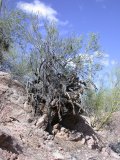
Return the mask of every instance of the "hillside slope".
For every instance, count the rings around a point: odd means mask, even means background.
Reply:
[[[54,137],[41,129],[40,130],[39,124],[37,127],[35,120],[30,123],[31,114],[31,110],[32,110],[31,106],[27,105],[27,100],[26,91],[23,85],[16,80],[13,80],[11,75],[7,73],[0,72],[0,160],[63,160],[61,159],[68,160],[99,160],[103,159],[108,160],[112,160],[119,159],[119,156],[107,147],[107,145],[102,149],[102,153],[97,150],[91,150],[92,141],[91,137],[94,137],[94,132],[92,132],[81,139],[76,137],[78,135],[73,133],[74,137],[68,139],[66,138],[67,134],[61,134],[66,128],[62,127],[58,134]],[[79,127],[84,128],[86,121],[82,118]],[[103,135],[103,132],[99,133],[105,137],[107,135]],[[110,133],[108,130],[104,133]],[[91,140],[88,142],[87,138]],[[84,127],[81,126],[84,124]],[[85,129],[88,130],[88,128]],[[42,119],[41,120],[42,123]]]

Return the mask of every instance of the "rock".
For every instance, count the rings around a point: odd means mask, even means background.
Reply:
[[[50,141],[46,144],[51,148],[54,148],[54,144],[55,146],[54,141]]]
[[[21,153],[22,151],[21,147],[20,146],[14,138],[7,134],[1,131],[0,132],[0,147],[1,149],[5,149],[6,151],[11,152],[17,154]]]
[[[33,120],[35,120],[33,113],[33,112],[29,113],[26,113],[26,120],[28,123],[32,123],[34,121],[35,124],[37,122]]]
[[[47,114],[44,114],[44,115],[40,117],[37,121],[36,126],[38,128],[45,128],[45,130],[47,126],[45,125],[48,123],[46,123],[48,119],[48,118]]]
[[[53,129],[57,129],[60,130],[60,124],[58,123],[54,125],[53,128]]]
[[[94,149],[95,144],[95,140],[91,137],[90,136],[88,140],[87,138],[86,144],[87,143],[88,148],[93,149]]]
[[[68,133],[69,131],[69,130],[63,127],[61,127],[60,132]]]
[[[82,140],[83,134],[79,132],[75,132],[77,133],[73,133],[69,134],[69,140],[72,141],[78,141]]]
[[[44,136],[48,137],[49,135],[49,133],[45,131],[44,132]]]
[[[18,159],[18,156],[16,154],[12,154],[10,158],[12,158],[9,160],[14,160]]]
[[[58,148],[60,152],[61,151],[64,149],[61,147]]]
[[[33,118],[31,117],[30,116],[27,120],[28,123],[32,123],[33,122]]]
[[[46,141],[53,140],[54,138],[54,136],[49,134],[49,133],[44,131],[43,139]]]
[[[49,135],[47,138],[47,140],[53,140],[54,139],[53,135]]]
[[[116,143],[113,143],[109,145],[111,149],[115,152],[120,154],[120,142]]]
[[[60,131],[57,129],[53,129],[52,132],[53,135],[55,135]]]
[[[60,151],[57,151],[53,153],[53,155],[55,159],[56,160],[65,160],[64,156],[63,155],[58,152]]]
[[[88,148],[93,149],[99,149],[100,152],[102,146],[99,144],[98,139],[94,139],[94,137],[92,136],[87,135],[86,137],[85,135],[85,144],[87,144]]]
[[[86,141],[85,138],[81,138],[83,139],[79,142],[83,145],[84,145]]]
[[[31,113],[32,112],[32,108],[31,105],[29,105],[27,101],[24,103],[24,109],[27,113]]]
[[[11,152],[5,151],[7,150],[1,150],[0,148],[0,160],[16,160],[18,157],[19,156]]]
[[[71,133],[74,134],[78,131],[75,130],[72,130]]]
[[[66,130],[66,128],[62,127],[61,128],[61,132],[65,132]]]
[[[95,157],[91,157],[87,160],[97,160],[97,158]]]
[[[76,157],[72,157],[71,160],[77,160],[77,158]]]
[[[116,159],[120,159],[120,156],[112,150],[110,152],[110,156],[116,158]]]
[[[86,124],[87,122],[90,127],[91,125],[91,119],[89,117],[82,115],[81,116],[86,122]]]
[[[25,89],[22,84],[21,84],[17,81],[13,80],[9,73],[0,72],[0,104],[2,108],[2,114],[0,114],[0,119],[2,123],[6,122],[7,124],[7,120],[11,117],[17,118],[20,122],[24,122],[25,121],[25,117],[26,113],[24,110],[24,104],[26,100],[26,93]]]
[[[69,130],[65,128],[65,132],[64,130],[65,133],[69,133]]]
[[[62,131],[58,132],[57,133],[55,136],[56,137],[67,140],[69,136],[69,134]]]
[[[112,150],[112,149],[108,147],[104,147],[103,149],[102,147],[102,154],[105,156],[109,156],[114,158],[115,159],[120,159],[119,155]]]

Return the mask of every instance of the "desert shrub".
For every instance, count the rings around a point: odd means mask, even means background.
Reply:
[[[87,93],[87,96],[85,98],[85,103],[88,110],[89,115],[94,119],[92,123],[92,125],[98,129],[102,128],[102,127],[108,123],[113,113],[119,110],[120,108],[120,69],[119,65],[116,67],[112,68],[111,72],[108,74],[108,78],[105,84],[100,87],[97,92],[91,91],[90,89]]]
[[[100,68],[99,62],[95,60],[99,60],[102,56],[100,52],[98,51],[99,47],[97,43],[97,35],[93,34],[93,33],[89,35],[88,42],[84,48],[83,45],[83,40],[80,35],[80,37],[74,35],[67,37],[61,37],[59,32],[54,23],[44,23],[44,34],[40,33],[40,27],[39,29],[38,20],[36,24],[36,19],[33,19],[34,23],[32,23],[31,30],[24,33],[24,37],[27,43],[29,43],[30,50],[29,57],[29,66],[31,69],[31,79],[28,83],[27,87],[28,91],[28,101],[33,107],[35,117],[39,117],[47,114],[48,123],[46,122],[48,130],[51,131],[51,126],[56,123],[64,123],[65,119],[71,117],[71,124],[75,123],[77,119],[79,114],[84,112],[85,110],[81,103],[83,94],[84,94],[84,90],[88,90],[91,85],[94,89],[95,86],[91,78],[93,78],[95,74]],[[84,54],[80,53],[80,49],[85,50]]]

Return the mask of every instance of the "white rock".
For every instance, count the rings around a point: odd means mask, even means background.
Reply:
[[[60,131],[57,129],[53,129],[52,133],[54,134],[52,135],[55,135]]]
[[[56,160],[65,160],[64,156],[63,155],[58,152],[60,151],[57,151],[53,153],[53,155],[55,159]]]
[[[59,123],[58,123],[54,125],[53,128],[54,129],[60,129],[60,127]]]
[[[67,130],[63,127],[61,127],[61,131],[64,132]]]
[[[83,145],[84,143],[85,145],[85,140],[86,142],[85,138],[81,138],[83,139],[79,142]]]
[[[83,116],[81,116],[84,120],[85,118],[86,123],[90,126],[91,126],[91,119],[89,117],[81,115]]]
[[[47,114],[44,114],[43,116],[39,118],[36,124],[36,126],[41,128],[44,124],[45,121],[47,117]]]
[[[94,138],[92,138],[88,140],[87,143],[88,148],[93,149],[94,143],[95,143],[93,139]]]
[[[114,151],[110,150],[110,156],[116,158],[116,159],[120,159],[120,156],[116,153]]]

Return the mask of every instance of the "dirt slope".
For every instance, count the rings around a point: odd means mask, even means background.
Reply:
[[[0,73],[0,160],[105,160],[112,160],[119,159],[119,156],[110,150],[110,148],[105,147],[101,153],[97,150],[92,150],[85,144],[84,146],[85,140],[84,138],[76,142],[69,139],[65,139],[63,135],[54,137],[36,126],[34,122],[29,124],[29,120],[28,122],[30,116],[31,110],[30,106],[26,106],[26,99],[27,101],[26,92],[24,86],[17,81],[12,79],[11,75],[7,73],[1,72]],[[103,137],[106,135],[102,133]],[[80,124],[80,125],[82,129],[82,124]],[[110,133],[109,130],[108,133]],[[87,134],[86,137],[88,136]]]

